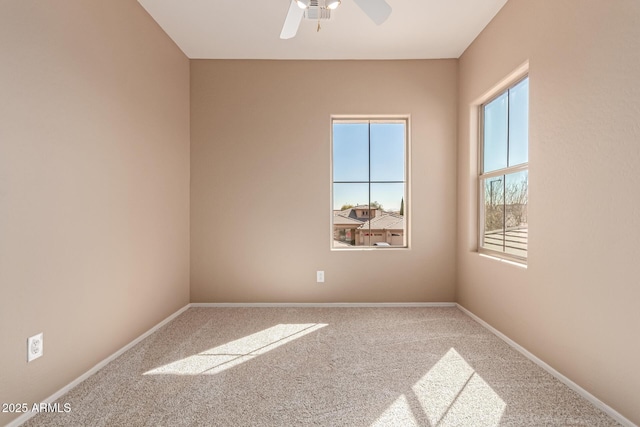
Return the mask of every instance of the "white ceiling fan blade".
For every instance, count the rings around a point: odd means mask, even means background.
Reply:
[[[390,5],[384,0],[353,0],[369,17],[377,25],[379,25],[386,21],[386,19],[390,16],[392,9]]]
[[[291,0],[290,6],[282,29],[280,37],[282,39],[288,39],[293,38],[296,34],[304,13],[304,10],[299,7],[296,3],[295,0]]]

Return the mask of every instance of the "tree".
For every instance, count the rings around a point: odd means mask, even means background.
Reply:
[[[399,214],[402,216],[404,215],[404,198],[402,198],[401,201],[401,205]]]
[[[354,205],[350,204],[346,204],[342,205],[342,206],[340,210],[344,210],[349,209],[354,207]]]
[[[497,179],[489,179],[485,180],[485,210],[484,214],[485,224],[485,232],[500,230],[504,230],[504,186],[502,177]]]
[[[507,184],[505,190],[506,203],[508,208],[507,211],[507,217],[505,222],[507,227],[517,227],[527,223],[528,186],[526,178],[517,183],[512,181]]]
[[[485,182],[485,210],[484,214],[485,220],[485,231],[490,231],[503,230],[507,228],[519,227],[527,223],[528,185],[526,178],[519,181],[509,180],[505,184],[502,177],[496,179],[487,179]]]
[[[382,204],[376,201],[372,201],[374,202],[370,202],[370,208],[377,209],[383,210],[381,209],[383,208]]]

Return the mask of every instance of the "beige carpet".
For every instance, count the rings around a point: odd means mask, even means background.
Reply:
[[[395,425],[400,426],[610,426],[619,424],[455,308],[191,308],[65,395],[58,402],[71,404],[71,413],[41,413],[27,422],[27,426],[294,426],[298,425],[351,426]]]

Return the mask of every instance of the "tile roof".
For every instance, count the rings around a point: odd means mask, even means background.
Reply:
[[[396,213],[388,212],[383,212],[370,220],[365,222],[361,225],[360,225],[359,229],[369,229],[369,228],[378,230],[383,229],[403,229],[405,225],[404,217]]]
[[[334,219],[333,221],[334,225],[347,225],[351,224],[356,226],[360,226],[363,222],[354,218],[344,214],[345,211],[340,211],[342,212],[334,213]]]
[[[369,228],[378,230],[383,229],[403,229],[405,225],[404,217],[398,213],[379,210],[377,215],[370,220],[365,218],[357,219],[354,210],[358,207],[354,207],[340,211],[334,211],[334,218],[333,223],[336,225],[354,225],[359,229],[369,229]]]

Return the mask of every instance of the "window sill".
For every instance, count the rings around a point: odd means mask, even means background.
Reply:
[[[409,250],[409,247],[373,247],[356,246],[352,247],[331,247],[329,250],[339,252],[346,251],[344,252],[365,251],[394,251]]]
[[[521,268],[526,269],[528,268],[526,260],[508,257],[503,254],[490,252],[480,251],[475,252],[481,257],[484,258],[503,263],[517,267]]]

